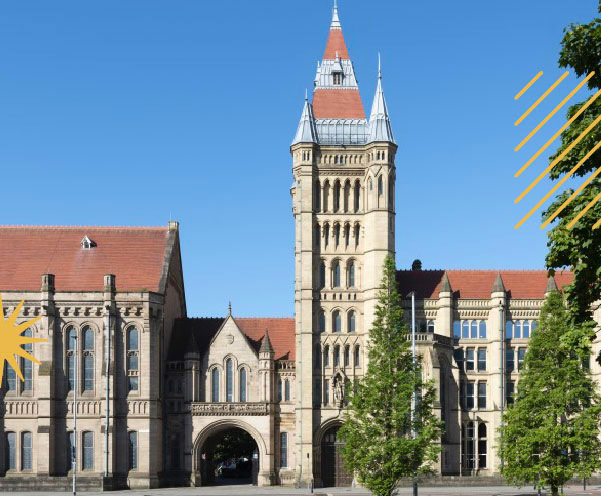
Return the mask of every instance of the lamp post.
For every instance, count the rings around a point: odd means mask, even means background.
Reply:
[[[76,496],[76,486],[78,445],[77,441],[78,437],[77,430],[77,400],[78,378],[78,339],[77,332],[75,332],[74,341],[74,385],[73,408],[74,427],[73,434],[72,473],[73,471],[72,489],[73,495]]]
[[[505,359],[504,346],[505,342],[504,329],[504,307],[503,302],[501,299],[499,309],[499,321],[500,343],[500,411],[501,417],[500,424],[502,433],[504,425],[504,410],[505,394],[504,390],[505,386],[505,374],[504,365]],[[504,466],[504,458],[501,453],[500,461],[502,470]]]
[[[412,362],[413,372],[415,375],[416,367],[416,362],[415,343],[416,339],[415,328],[415,290],[410,293],[411,297],[411,328],[412,350]],[[412,397],[411,417],[412,431],[412,439],[416,440],[415,419],[415,415],[417,396],[417,391],[414,389]],[[413,496],[418,496],[418,484],[416,471],[414,471],[413,478]]]

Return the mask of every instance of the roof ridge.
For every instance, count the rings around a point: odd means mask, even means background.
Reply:
[[[106,226],[84,225],[28,225],[24,224],[20,225],[0,225],[0,229],[70,229],[80,229],[84,228],[91,229],[116,229],[114,230],[123,229],[150,230],[167,230],[169,226]]]

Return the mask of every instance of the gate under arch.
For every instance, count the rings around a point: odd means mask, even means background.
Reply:
[[[352,485],[353,475],[345,469],[343,460],[342,451],[344,443],[338,436],[338,432],[341,426],[335,425],[326,430],[323,435],[320,443],[321,457],[321,478],[323,487],[348,487]]]

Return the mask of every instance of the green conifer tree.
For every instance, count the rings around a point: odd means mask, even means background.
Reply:
[[[339,433],[345,442],[343,454],[347,468],[357,474],[360,481],[376,496],[390,496],[401,478],[427,472],[439,454],[440,422],[432,413],[435,392],[432,384],[422,382],[419,356],[414,367],[411,355],[409,330],[403,319],[401,300],[396,287],[395,266],[392,257],[387,257],[373,325],[369,335],[367,374],[359,381],[357,391],[352,395],[345,413],[345,422]],[[413,393],[418,390],[415,417],[411,415]]]
[[[548,297],[542,309],[539,326],[531,337],[529,346],[519,378],[517,396],[513,405],[508,408],[504,416],[504,426],[500,431],[500,445],[499,454],[504,462],[502,473],[508,481],[517,485],[535,484],[543,488],[549,488],[554,496],[558,494],[559,488],[573,477],[590,477],[593,472],[601,467],[601,444],[599,440],[599,428],[601,424],[600,398],[597,393],[587,364],[591,354],[590,341],[590,325],[574,326],[570,321],[564,298],[559,291],[553,291]]]

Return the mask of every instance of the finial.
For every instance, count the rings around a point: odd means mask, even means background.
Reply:
[[[228,315],[231,315],[232,312],[231,301],[229,301],[228,308]]]
[[[308,99],[308,90],[306,87],[305,92],[305,103]]]
[[[338,14],[338,7],[337,2],[338,1],[334,0],[334,3],[332,15],[332,22],[330,28],[331,29],[335,29],[340,30],[341,26]]]
[[[378,53],[378,78],[380,79],[382,78],[381,69],[381,56],[379,52]]]

